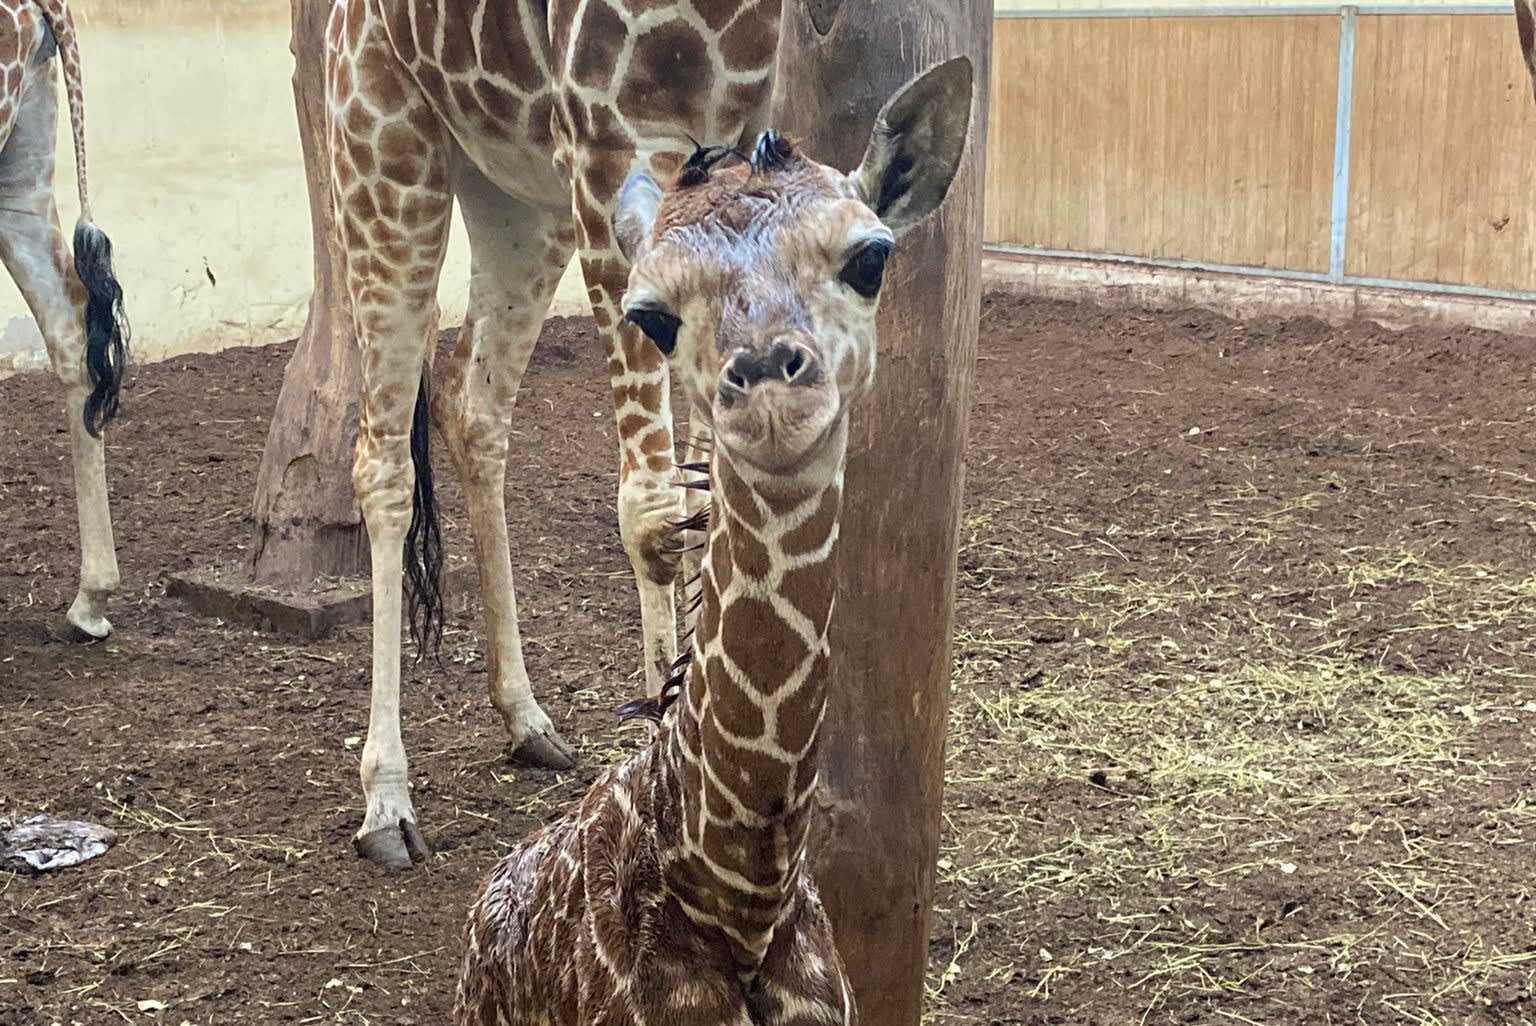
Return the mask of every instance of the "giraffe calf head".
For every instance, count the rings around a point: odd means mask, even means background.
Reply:
[[[615,217],[616,236],[633,266],[624,302],[625,318],[637,325],[672,361],[691,404],[729,455],[770,473],[791,473],[810,465],[845,425],[850,404],[869,388],[875,365],[875,317],[886,265],[901,235],[940,205],[958,167],[969,127],[972,68],[963,56],[937,66],[901,89],[882,109],[860,167],[847,175],[810,159],[785,136],[765,131],[749,157],[724,148],[699,149],[666,193],[647,175],[632,175],[622,191]]]

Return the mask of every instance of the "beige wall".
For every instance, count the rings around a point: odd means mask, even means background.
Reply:
[[[1316,271],[1327,270],[1337,51],[1337,16],[1246,18],[1209,17],[1001,19],[995,24],[986,239],[1024,246]]]
[[[1516,43],[1512,16],[1417,16],[1361,17],[1357,44],[1347,272],[1358,276],[1473,285],[1497,290],[1536,290],[1536,201],[1530,155],[1536,152],[1536,108]]]
[[[1100,10],[1155,9],[1159,11],[1195,10],[1217,8],[1316,7],[1320,13],[1336,11],[1340,4],[1311,0],[995,0],[995,10],[1001,15],[1016,12],[1060,11],[1085,12]],[[1465,4],[1467,0],[1391,0],[1394,6],[1422,7],[1429,11],[1435,8]]]
[[[1322,274],[1329,271],[1340,17],[1335,12],[1312,16],[1007,18],[996,21],[986,218],[989,243]],[[1509,15],[1441,14],[1362,15],[1357,21],[1344,270],[1351,278],[1536,292],[1536,219],[1528,157],[1536,148],[1536,109]]]
[[[310,286],[309,217],[292,99],[287,0],[72,0],[80,32],[85,77],[92,200],[96,221],[113,239],[132,321],[136,357],[143,360],[293,337],[302,323]],[[29,314],[8,276],[0,275],[0,370],[41,364],[41,343]],[[462,319],[468,280],[468,255],[461,226],[457,224],[440,291],[446,324]],[[66,119],[61,117],[58,188],[61,217],[69,227],[78,213]],[[586,303],[578,282],[562,289],[562,311],[578,310]]]

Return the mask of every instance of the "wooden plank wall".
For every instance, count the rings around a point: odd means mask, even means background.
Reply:
[[[1536,107],[1520,57],[1512,18],[1507,16],[1361,16],[1357,44],[1346,270],[1351,276],[1471,285],[1505,290],[1536,291]]]
[[[1338,53],[1338,16],[1322,14],[1298,17],[1212,17],[1000,19],[995,23],[986,232],[987,240],[1025,246],[1320,272],[1327,271]]]

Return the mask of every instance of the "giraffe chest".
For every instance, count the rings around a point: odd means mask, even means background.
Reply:
[[[377,0],[388,35],[399,59],[470,161],[503,191],[535,204],[562,207],[568,204],[568,185],[554,166],[551,120],[555,96],[550,67],[544,5],[540,0],[460,0]]]

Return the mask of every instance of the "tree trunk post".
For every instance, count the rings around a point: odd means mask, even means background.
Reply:
[[[915,74],[948,57],[964,53],[974,62],[976,99],[968,151],[941,211],[903,238],[882,299],[875,392],[854,417],[840,538],[838,607],[831,627],[832,690],[822,743],[823,763],[814,869],[866,1026],[917,1026],[922,1009],[941,815],[963,465],[980,313],[983,181],[992,9],[988,0],[787,0],[771,124],[798,136],[814,158],[846,170],[858,163],[875,116],[886,99]]]
[[[314,283],[306,324],[285,371],[257,478],[253,506],[255,534],[250,567],[254,581],[303,588],[320,575],[341,576],[366,573],[368,562],[367,538],[353,490],[351,472],[359,413],[361,378],[349,304],[342,284],[344,268],[336,241],[324,101],[325,33],[332,0],[292,0],[292,50],[295,59],[294,90],[312,220]]]

